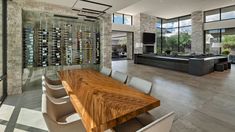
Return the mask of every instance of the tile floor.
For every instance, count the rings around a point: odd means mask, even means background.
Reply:
[[[158,68],[141,65],[137,65],[133,64],[133,61],[113,61],[113,70],[125,72],[130,76],[137,76],[153,82],[154,84],[151,95],[161,100],[161,106],[149,112],[156,118],[158,118],[172,111],[176,112],[176,117],[173,124],[171,132],[235,132],[235,65],[232,66],[232,69],[224,72],[215,72],[201,77],[193,76],[184,73]],[[43,132],[48,131],[40,113],[41,99],[41,83],[40,79],[32,79],[25,87],[25,91],[22,95],[8,96],[4,103],[0,109],[0,131],[13,132]]]

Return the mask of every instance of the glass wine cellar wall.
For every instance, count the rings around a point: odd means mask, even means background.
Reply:
[[[23,11],[23,49],[24,57],[23,55],[24,64],[24,68],[37,67],[57,66],[76,65],[84,65],[89,64],[94,65],[99,64],[100,60],[100,45],[99,22],[97,21],[84,20],[74,17],[69,17],[61,16],[53,14],[29,11]]]

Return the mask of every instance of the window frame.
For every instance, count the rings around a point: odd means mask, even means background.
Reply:
[[[191,16],[191,14],[187,15],[174,18],[169,19],[165,19],[161,18],[157,17],[157,19],[161,19],[161,45],[160,43],[161,47],[161,53],[163,53],[163,45],[164,47],[163,41],[163,37],[165,32],[164,31],[164,30],[171,29],[176,29],[178,30],[177,35],[178,35],[177,46],[177,50],[178,48],[177,52],[180,52],[180,30],[181,28],[192,27],[192,22],[190,25],[184,26],[180,26],[180,22],[181,18],[184,18],[189,17],[187,18],[192,19]],[[178,23],[178,26],[176,27],[169,28],[165,28],[163,27],[164,19],[165,21],[172,20],[173,20],[176,19]],[[156,28],[157,30],[157,27]]]
[[[115,24],[120,24],[132,26],[133,24],[133,16],[131,15],[119,13],[113,13],[112,16],[112,23]],[[115,18],[114,20],[115,14],[119,14],[122,15],[122,23],[115,23]],[[131,23],[130,21],[131,25],[127,24],[125,24],[125,17],[128,16],[131,18]]]
[[[235,7],[235,5],[232,5],[228,6],[220,8],[210,10],[204,11],[203,15],[204,13],[204,23],[209,23],[222,21],[231,20],[235,19],[235,18],[222,19],[222,10],[227,8],[234,7]],[[209,12],[214,10],[219,10],[219,20],[212,21],[206,22],[206,12]],[[234,11],[235,11],[235,10],[234,9]]]

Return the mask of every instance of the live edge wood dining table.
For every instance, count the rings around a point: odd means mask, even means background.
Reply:
[[[156,107],[160,106],[160,100],[157,99],[138,91],[120,82],[102,74],[97,71],[90,69],[80,69],[76,70],[69,70],[59,71],[58,73],[65,89],[68,94],[73,105],[76,111],[81,117],[84,126],[87,132],[102,132],[110,128],[112,128],[133,118],[142,113],[144,113]]]

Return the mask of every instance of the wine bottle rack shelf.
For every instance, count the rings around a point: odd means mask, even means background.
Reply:
[[[42,28],[37,26],[28,28],[28,27],[23,29],[24,54],[24,68],[33,67],[39,67],[56,66],[67,65],[100,64],[100,35],[97,27],[93,28],[80,28],[76,25],[68,24],[64,24],[56,26],[53,25],[52,27],[48,26],[48,28]]]

